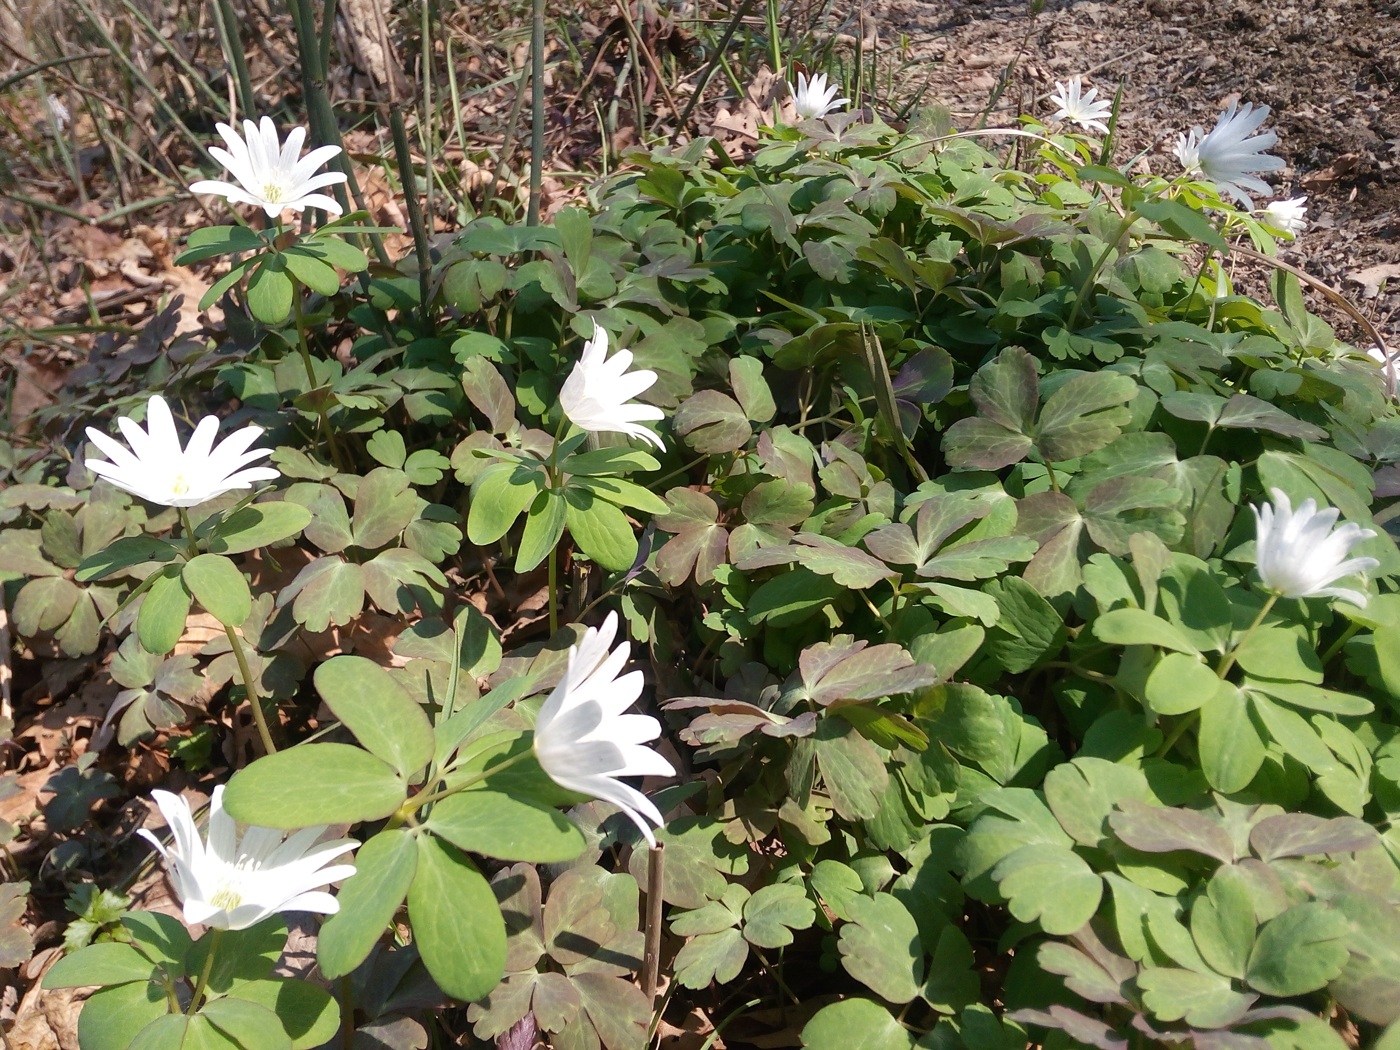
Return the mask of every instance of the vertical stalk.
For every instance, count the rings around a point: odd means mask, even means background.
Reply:
[[[239,100],[245,119],[256,119],[255,100],[250,73],[241,39],[238,22],[234,15],[229,0],[217,0],[217,14],[224,28],[227,45],[235,76]]]
[[[648,854],[647,885],[647,911],[645,927],[642,984],[642,992],[654,1006],[658,977],[660,944],[662,920],[662,890],[664,875],[664,842],[651,847]]]
[[[545,0],[532,0],[531,70],[531,164],[527,226],[537,226],[539,221],[544,145],[544,75],[545,55],[544,30]]]
[[[419,269],[420,312],[425,325],[430,321],[429,291],[432,261],[422,209],[419,202],[409,143],[400,102],[396,99],[390,103],[389,116],[396,157]],[[427,180],[431,183],[431,163]]]
[[[299,281],[293,279],[293,297],[294,319],[298,340],[298,351],[303,363],[308,381],[308,394],[319,386],[311,358],[306,332],[306,327],[302,302],[303,287]],[[317,409],[319,426],[324,435],[334,465],[340,470],[345,470],[345,464],[335,433],[324,404],[318,402]]]
[[[242,641],[233,627],[224,624],[226,634],[238,665],[259,737],[265,754],[271,755],[277,751],[248,660]]]
[[[191,1016],[197,1012],[201,1003],[212,969],[214,959],[224,930],[216,927],[209,931],[210,942],[202,971],[197,980],[187,1013]]]

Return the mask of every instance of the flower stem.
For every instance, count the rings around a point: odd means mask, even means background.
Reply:
[[[1072,331],[1079,316],[1085,299],[1110,255],[1116,250],[1119,243],[1137,219],[1136,211],[1130,207],[1126,211],[1124,217],[1111,241],[1107,244],[1080,285],[1067,322],[1065,326],[1066,330]]]
[[[1228,672],[1233,666],[1236,660],[1239,649],[1243,647],[1271,610],[1279,598],[1279,594],[1270,594],[1267,600],[1257,616],[1238,643],[1230,649],[1217,669],[1217,678],[1224,680]]]
[[[1361,625],[1353,621],[1327,650],[1321,655],[1321,661],[1324,667],[1333,659],[1340,650],[1360,629]]]
[[[458,783],[416,795],[410,798],[393,814],[388,823],[389,828],[397,827],[408,821],[413,812],[425,805],[431,804],[464,790],[534,755],[532,750],[525,750]]]
[[[557,554],[557,544],[550,551],[547,557],[548,565],[548,613],[549,629],[551,637],[558,631],[558,581]]]
[[[224,931],[219,928],[214,928],[209,931],[210,942],[202,970],[194,989],[187,1013],[192,1016],[199,1009],[212,968],[217,950]]]
[[[273,741],[269,726],[255,684],[242,641],[232,626],[223,625],[238,665],[260,740],[265,753],[269,755],[276,753],[277,749]]]
[[[318,383],[311,357],[308,344],[302,299],[302,284],[293,278],[293,295],[294,321],[297,332],[298,348],[308,380],[308,395],[317,388]],[[330,422],[324,403],[318,401],[316,408],[320,428],[324,434],[332,461],[338,470],[344,471],[345,463],[333,428]]]
[[[1271,594],[1252,623],[1238,643],[1231,648],[1223,657],[1216,673],[1219,680],[1224,681],[1228,673],[1234,665],[1238,652],[1261,624],[1278,600],[1279,595]],[[1168,754],[1190,727],[1196,723],[1201,715],[1198,707],[1181,719],[1156,753],[1156,757],[1164,757]]]

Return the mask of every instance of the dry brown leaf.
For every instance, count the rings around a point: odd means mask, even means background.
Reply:
[[[1400,263],[1382,263],[1351,272],[1347,275],[1347,281],[1362,285],[1362,298],[1373,298],[1380,294],[1381,286],[1400,277]]]

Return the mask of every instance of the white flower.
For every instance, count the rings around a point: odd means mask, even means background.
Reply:
[[[1260,218],[1265,224],[1283,232],[1293,239],[1307,228],[1306,207],[1307,196],[1297,198],[1271,201],[1260,213]]]
[[[630,645],[625,642],[609,653],[617,628],[617,614],[610,613],[600,629],[588,628],[581,641],[570,650],[566,672],[537,714],[533,746],[538,762],[551,779],[568,790],[610,802],[619,807],[642,832],[650,844],[655,845],[655,837],[643,817],[660,827],[664,821],[657,807],[641,792],[615,778],[624,776],[675,775],[675,770],[668,760],[643,744],[659,737],[661,728],[652,716],[622,713],[641,695],[642,673],[634,670],[618,679],[617,675],[629,658]]]
[[[298,830],[287,837],[284,831],[249,826],[240,839],[233,819],[222,810],[223,785],[214,788],[208,809],[207,844],[201,840],[186,799],[163,790],[151,792],[175,839],[168,850],[149,830],[138,831],[162,854],[188,923],[233,930],[244,929],[279,911],[307,911],[333,915],[338,909],[337,899],[321,888],[355,874],[355,866],[347,863],[327,866],[330,861],[358,847],[357,841],[343,838],[317,843],[326,828],[319,826]]]
[[[1252,173],[1280,170],[1286,166],[1285,160],[1263,153],[1278,141],[1275,132],[1252,135],[1269,116],[1269,107],[1246,104],[1240,109],[1233,101],[1209,133],[1202,134],[1201,127],[1193,128],[1189,136],[1180,134],[1175,153],[1187,172],[1199,171],[1222,191],[1249,208],[1253,206],[1248,190],[1263,194],[1271,192],[1270,186]]]
[[[655,371],[643,369],[627,372],[634,358],[630,350],[620,349],[607,360],[608,336],[602,326],[595,326],[594,335],[585,345],[580,358],[563,384],[559,398],[564,413],[574,424],[589,432],[617,432],[643,438],[664,451],[665,445],[658,435],[636,422],[642,420],[662,420],[665,412],[655,406],[627,403],[656,383]]]
[[[189,187],[191,192],[217,194],[232,202],[258,205],[271,218],[277,218],[286,208],[300,212],[306,207],[316,207],[335,215],[341,215],[341,207],[332,197],[313,191],[347,180],[343,172],[335,171],[313,174],[320,167],[341,152],[340,147],[331,145],[318,147],[299,160],[298,156],[307,131],[299,126],[292,129],[283,146],[271,118],[264,116],[258,126],[250,120],[243,120],[244,138],[227,124],[217,123],[216,128],[230,149],[211,147],[209,153],[226,167],[238,184],[214,180],[198,181]]]
[[[1052,119],[1069,121],[1089,130],[1096,130],[1107,135],[1109,128],[1102,122],[1112,114],[1112,101],[1107,99],[1096,100],[1098,91],[1095,87],[1082,95],[1082,78],[1076,75],[1067,83],[1057,81],[1050,99],[1058,108]]]
[[[1252,506],[1257,522],[1256,557],[1257,570],[1265,588],[1283,597],[1294,598],[1333,596],[1365,608],[1368,598],[1360,591],[1332,586],[1338,579],[1356,573],[1363,573],[1378,567],[1380,563],[1373,557],[1347,557],[1352,548],[1375,535],[1374,531],[1349,522],[1333,530],[1340,512],[1331,506],[1319,512],[1313,499],[1307,499],[1294,511],[1286,494],[1274,487],[1271,492],[1274,505]]]
[[[788,87],[793,97],[794,106],[800,119],[807,119],[824,117],[833,110],[850,102],[849,98],[836,98],[840,88],[836,83],[828,86],[826,74],[822,73],[813,74],[810,80],[804,73],[798,73],[798,82],[795,89],[789,81]]]
[[[250,489],[254,482],[276,479],[280,472],[270,467],[247,467],[249,463],[271,454],[272,449],[249,449],[264,431],[256,424],[242,428],[214,447],[219,419],[208,415],[201,420],[183,451],[170,409],[158,394],[148,401],[146,431],[130,417],[119,417],[118,424],[131,449],[94,428],[86,428],[87,437],[112,461],[85,459],[86,467],[120,488],[150,502],[171,507],[192,507],[231,490]]]

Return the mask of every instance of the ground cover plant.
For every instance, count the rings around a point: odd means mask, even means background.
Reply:
[[[1268,111],[1244,104],[1181,134],[1172,175],[1142,174],[1113,148],[1116,106],[1073,80],[1049,108],[1014,127],[957,129],[932,105],[898,127],[806,74],[742,158],[707,138],[645,149],[545,222],[478,216],[431,250],[372,265],[374,226],[321,168],[334,150],[256,122],[219,128],[227,150],[191,189],[256,208],[191,234],[178,265],[221,267],[203,306],[222,305],[226,329],[120,384],[102,410],[54,424],[47,453],[6,460],[0,563],[15,636],[32,652],[74,658],[108,650],[120,693],[98,742],[52,781],[43,817],[9,833],[48,836],[45,866],[11,874],[79,883],[64,952],[41,977],[47,989],[93,987],[77,1023],[82,1048],[486,1045],[639,1048],[699,1018],[698,1044],[846,1047],[1392,1047],[1400,1043],[1400,846],[1389,820],[1400,804],[1400,554],[1387,530],[1400,488],[1400,425],[1385,346],[1355,348],[1306,306],[1314,285],[1276,266],[1265,299],[1235,293],[1229,270],[1246,246],[1262,261],[1306,226],[1299,201],[1267,202]],[[207,811],[161,789],[141,838],[91,815],[119,790],[104,757],[156,748],[206,790]],[[183,917],[127,906],[111,869],[159,856]],[[2,964],[26,962],[25,881],[7,882]],[[315,971],[287,969],[293,926],[314,941]]]

